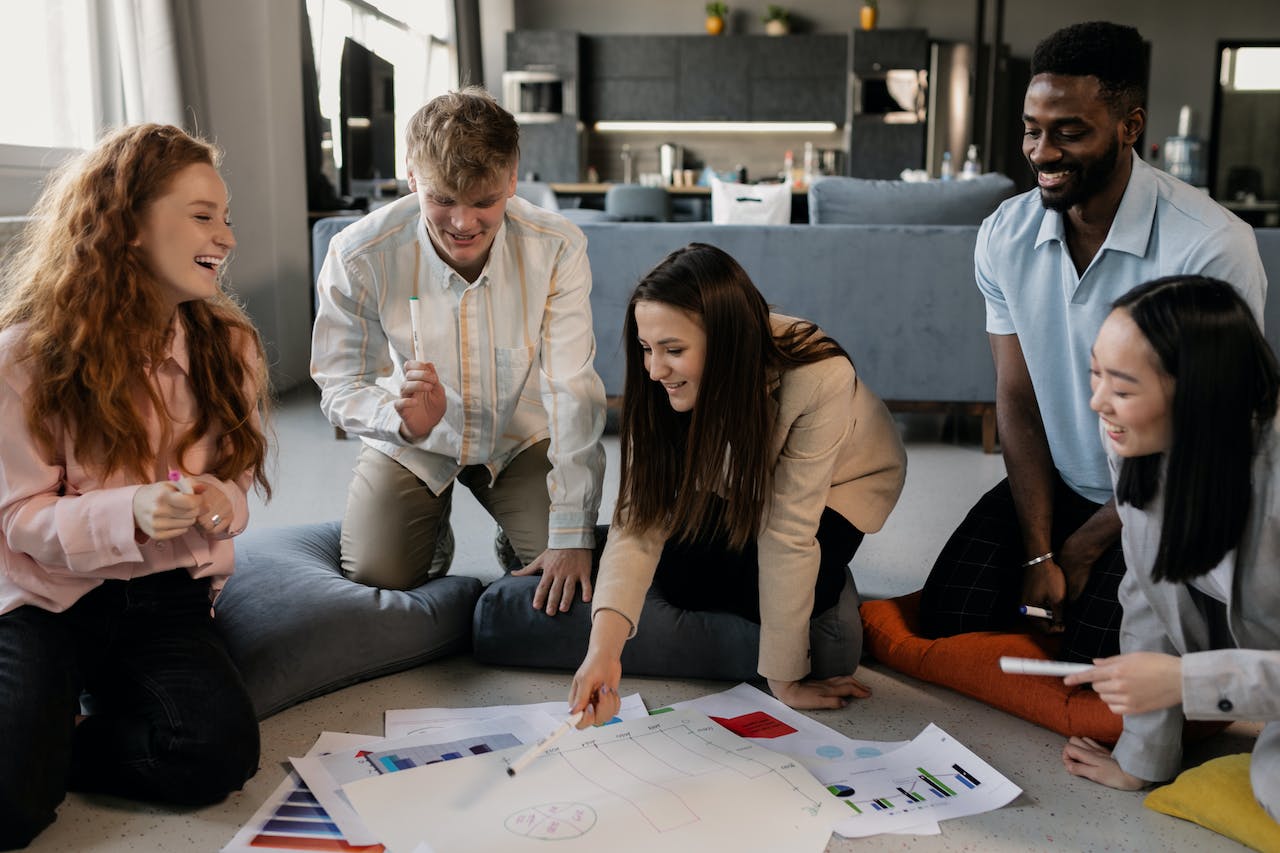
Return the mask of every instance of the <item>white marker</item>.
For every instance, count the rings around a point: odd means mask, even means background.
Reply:
[[[1092,664],[1076,663],[1038,659],[1003,656],[998,660],[1001,670],[1006,673],[1028,675],[1064,676],[1092,669]]]
[[[1043,608],[1031,605],[1023,605],[1019,607],[1021,614],[1031,617],[1049,620],[1053,618],[1051,611]]]
[[[538,742],[513,762],[507,769],[507,775],[512,776],[521,771],[547,750],[551,746],[579,723],[584,715],[584,711],[579,711],[569,717],[552,733]]]
[[[412,335],[413,357],[415,361],[423,361],[420,334],[420,302],[416,296],[409,296],[409,305]]]

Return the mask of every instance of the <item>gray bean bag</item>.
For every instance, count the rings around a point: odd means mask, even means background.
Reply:
[[[740,681],[758,680],[759,625],[732,613],[687,610],[673,606],[654,588],[649,589],[636,635],[626,643],[621,660],[624,674]],[[474,657],[487,664],[576,670],[586,652],[590,630],[590,606],[577,599],[569,612],[550,617],[532,608],[532,599],[539,577],[506,577],[491,584],[476,603],[472,637]],[[861,658],[862,628],[856,589],[851,576],[836,605],[809,623],[813,678],[853,673]],[[605,528],[598,530],[597,541],[603,544]]]
[[[383,590],[351,582],[339,572],[339,522],[251,531],[236,539],[236,570],[216,602],[216,621],[243,676],[259,718],[265,718],[289,706],[361,681],[401,670],[467,648],[473,607],[483,587],[476,578],[445,576],[408,591]]]

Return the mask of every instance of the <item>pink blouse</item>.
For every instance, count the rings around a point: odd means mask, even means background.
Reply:
[[[248,520],[246,493],[253,479],[249,470],[234,481],[217,481],[234,508],[227,533],[209,536],[193,527],[181,536],[159,542],[135,533],[132,499],[142,484],[134,475],[118,471],[106,479],[77,457],[69,435],[57,430],[57,450],[52,457],[45,453],[27,427],[25,397],[32,380],[26,365],[17,360],[25,327],[16,325],[0,333],[0,503],[0,614],[28,604],[59,613],[107,579],[130,579],[181,567],[195,577],[212,577],[216,586],[233,572],[234,547],[230,539],[244,530]],[[170,442],[161,447],[161,419],[142,394],[139,403],[153,447],[158,447],[153,481],[165,481],[169,469],[179,469],[191,476],[202,474],[213,459],[218,435],[206,435],[189,448],[180,466],[175,456],[175,441],[199,412],[188,375],[189,360],[184,328],[175,316],[175,331],[168,356],[150,375],[174,422]],[[252,347],[243,356],[255,359]]]

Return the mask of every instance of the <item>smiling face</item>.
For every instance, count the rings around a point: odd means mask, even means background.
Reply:
[[[1121,457],[1138,457],[1167,451],[1172,445],[1172,409],[1175,380],[1164,371],[1152,346],[1125,309],[1115,309],[1106,319],[1095,342],[1091,357],[1091,408],[1098,413],[1113,449]]]
[[[219,270],[236,244],[230,222],[226,188],[215,167],[197,162],[175,174],[166,192],[154,200],[144,212],[138,235],[132,243],[141,250],[146,266],[161,286],[163,294],[173,308],[184,302],[211,297],[217,293]]]
[[[639,301],[634,304],[634,315],[645,368],[652,380],[661,384],[666,391],[673,409],[679,412],[690,412],[695,406],[706,357],[706,335],[701,324],[693,315],[665,303],[650,301]]]
[[[490,250],[503,220],[507,200],[516,193],[516,168],[467,194],[455,193],[411,166],[409,170],[409,186],[416,194],[430,240],[442,260],[469,282],[476,280],[487,262]]]
[[[1142,110],[1136,110],[1121,119],[1117,117],[1108,102],[1103,99],[1097,77],[1041,74],[1032,79],[1025,95],[1023,151],[1036,175],[1043,206],[1061,213],[1074,206],[1082,205],[1108,190],[1122,191],[1129,174],[1128,150],[1135,142],[1142,126]]]

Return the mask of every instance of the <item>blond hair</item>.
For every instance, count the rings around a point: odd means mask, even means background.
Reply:
[[[406,128],[407,160],[410,167],[420,178],[428,180],[440,189],[464,195],[486,187],[500,179],[506,179],[519,160],[519,128],[513,116],[501,107],[487,91],[477,86],[470,86],[435,97],[412,116]]]

